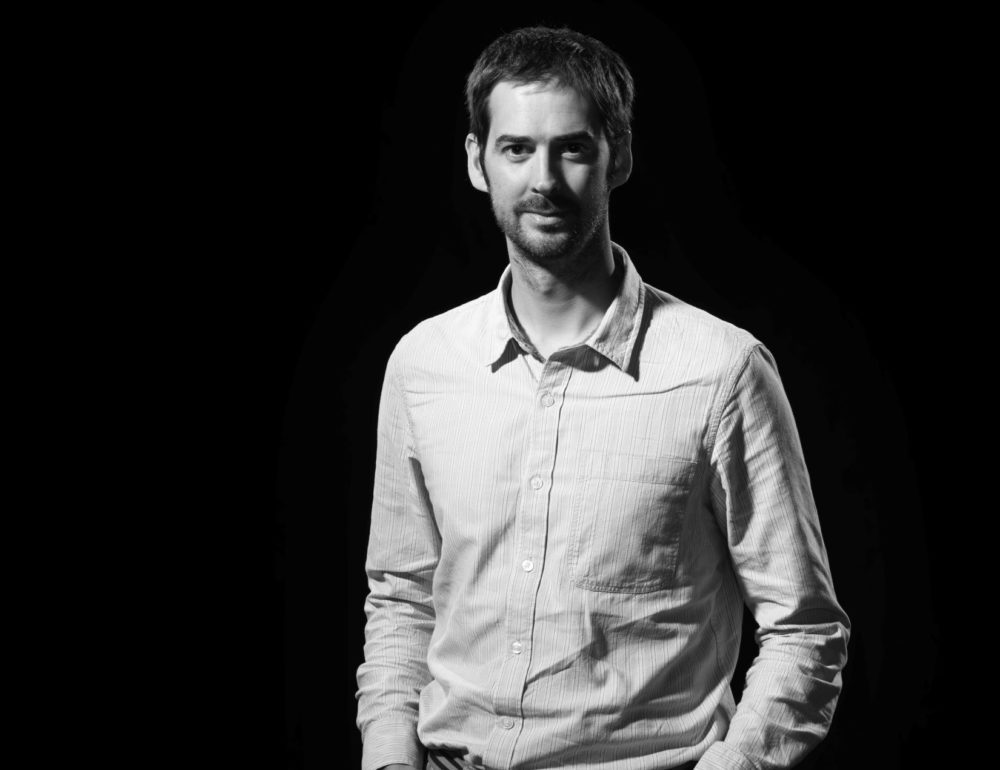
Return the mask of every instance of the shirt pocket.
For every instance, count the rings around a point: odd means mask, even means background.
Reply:
[[[584,458],[584,470],[573,504],[573,527],[569,547],[569,566],[572,582],[579,587],[595,591],[641,593],[665,588],[672,584],[677,566],[679,541],[697,466],[695,462],[678,458],[589,451]]]

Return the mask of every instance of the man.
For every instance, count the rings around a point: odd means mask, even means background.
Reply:
[[[398,342],[388,361],[380,403],[376,475],[369,546],[365,661],[358,671],[359,724],[364,740],[363,768],[570,768],[647,770],[686,767],[750,770],[792,766],[825,736],[838,699],[851,625],[837,602],[797,430],[771,354],[756,337],[643,282],[626,251],[609,238],[608,196],[630,176],[633,81],[622,60],[600,42],[566,29],[528,28],[501,36],[482,53],[466,83],[471,130],[466,143],[471,184],[488,193],[510,260],[495,291],[418,324]],[[744,601],[759,622],[758,649],[737,709],[730,685],[738,653]]]

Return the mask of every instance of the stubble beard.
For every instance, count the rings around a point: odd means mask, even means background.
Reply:
[[[586,269],[579,259],[580,254],[585,252],[604,225],[608,217],[609,190],[605,189],[598,207],[586,218],[580,218],[580,207],[574,207],[570,213],[569,227],[548,233],[543,230],[531,232],[524,222],[524,215],[515,210],[511,211],[501,209],[491,197],[492,208],[497,225],[514,247],[519,257],[535,264],[555,274],[568,277]]]

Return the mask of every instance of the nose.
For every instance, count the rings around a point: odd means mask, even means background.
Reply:
[[[532,191],[538,194],[547,196],[559,187],[560,183],[559,172],[555,165],[555,157],[548,149],[541,146],[535,154],[535,165],[533,176]]]

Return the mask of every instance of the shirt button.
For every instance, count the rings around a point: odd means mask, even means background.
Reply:
[[[526,559],[522,562],[521,566],[524,571],[529,572],[533,569],[533,565],[532,561]]]
[[[516,641],[511,644],[511,651],[515,654],[519,654],[522,652],[523,646],[520,642]]]
[[[543,486],[544,482],[540,476],[534,476],[531,480],[531,485],[533,489],[538,490]]]
[[[549,407],[553,405],[555,400],[551,393],[546,392],[542,395],[541,402],[545,407]]]
[[[509,717],[505,717],[500,720],[500,723],[503,729],[509,729],[513,728],[514,724],[514,720]]]

